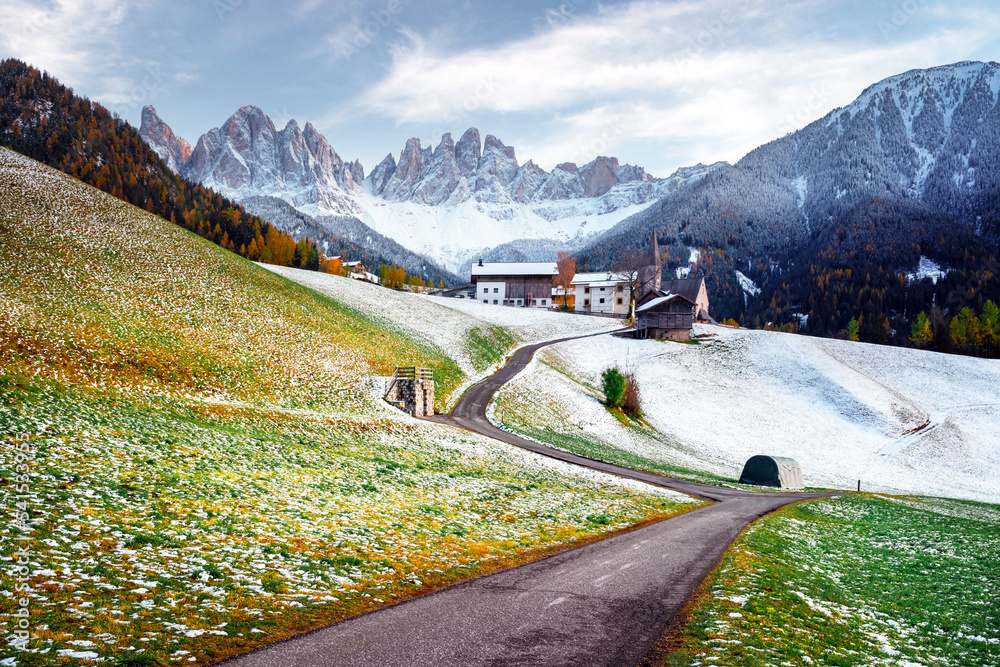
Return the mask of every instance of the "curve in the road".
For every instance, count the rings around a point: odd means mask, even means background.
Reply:
[[[830,495],[806,493],[757,493],[695,483],[622,467],[553,449],[494,427],[486,418],[486,408],[496,391],[524,368],[538,349],[580,336],[527,346],[516,351],[509,362],[494,375],[468,390],[450,415],[437,415],[435,421],[451,424],[570,463],[717,501],[698,510],[498,573],[459,584],[230,659],[223,664],[253,667],[504,665],[634,665],[649,657],[666,629],[742,530],[756,519],[791,502]]]

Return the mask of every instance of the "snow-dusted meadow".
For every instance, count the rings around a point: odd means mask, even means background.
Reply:
[[[358,310],[387,328],[397,330],[435,346],[448,354],[468,377],[446,400],[443,408],[449,409],[466,388],[492,373],[503,359],[503,354],[498,355],[493,363],[483,364],[470,343],[470,334],[475,331],[485,337],[499,328],[506,334],[499,344],[508,343],[502,353],[511,352],[516,345],[536,343],[557,338],[614,330],[622,327],[621,322],[617,320],[536,309],[516,308],[487,305],[473,299],[446,298],[392,290],[356,280],[306,270],[261,264],[265,268]]]
[[[704,326],[695,330],[704,337],[698,345],[601,337],[564,343],[543,352],[533,365],[498,395],[498,417],[510,426],[532,426],[547,420],[552,431],[577,435],[648,458],[735,480],[749,456],[762,453],[795,458],[801,464],[807,485],[850,489],[861,479],[862,489],[1000,501],[1000,362],[897,348],[777,333]],[[599,376],[605,368],[616,365],[633,370],[640,384],[648,428],[628,428],[600,405]],[[545,397],[537,412],[520,409],[528,396]]]
[[[198,664],[526,557],[529,552],[553,548],[692,507],[687,497],[562,464],[465,432],[413,419],[363,391],[365,382],[405,361],[436,367],[450,388],[465,377],[443,349],[282,279],[163,220],[16,154],[0,148],[0,511],[4,520],[0,535],[0,664],[20,667],[101,661],[107,664]],[[31,639],[21,648],[15,611],[25,606]]]

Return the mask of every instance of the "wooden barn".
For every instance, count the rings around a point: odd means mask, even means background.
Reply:
[[[695,322],[715,323],[709,313],[709,298],[704,277],[669,280],[662,281],[660,292],[681,295],[696,306],[695,317]]]
[[[691,339],[691,331],[695,320],[697,308],[696,303],[683,295],[667,293],[659,290],[650,290],[638,303],[636,309],[636,330],[638,338],[648,338],[686,341]]]
[[[530,263],[484,263],[481,259],[477,265],[472,265],[471,280],[475,289],[475,298],[485,304],[521,307],[551,308],[553,298],[553,281],[557,271],[556,262]]]

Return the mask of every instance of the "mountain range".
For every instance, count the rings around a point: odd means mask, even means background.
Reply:
[[[799,130],[755,149],[735,164],[695,165],[662,179],[611,157],[600,157],[583,166],[565,162],[546,172],[530,160],[520,164],[514,148],[471,127],[457,142],[447,133],[432,150],[415,137],[368,172],[357,162],[345,162],[313,125],[290,122],[280,131],[258,107],[242,107],[220,127],[203,134],[193,149],[149,108],[144,110],[140,135],[185,177],[240,201],[279,198],[295,208],[295,216],[283,216],[271,205],[272,222],[292,234],[325,229],[356,242],[386,238],[457,273],[466,273],[473,258],[542,260],[565,248],[579,254],[580,265],[601,271],[657,233],[666,250],[669,271],[706,276],[717,315],[759,325],[789,326],[820,335],[837,335],[853,317],[864,322],[869,338],[905,340],[911,311],[981,306],[991,284],[1000,231],[1000,64],[966,62],[893,76],[866,89],[854,102]]]
[[[310,122],[301,129],[293,119],[280,131],[259,107],[243,106],[220,126],[202,135],[192,150],[149,106],[143,109],[140,135],[179,175],[240,201],[262,197],[281,198],[322,226],[327,218],[353,217],[375,232],[390,237],[415,252],[424,254],[454,271],[491,248],[520,240],[554,240],[566,243],[585,241],[689,182],[697,181],[716,167],[699,166],[680,170],[668,179],[654,178],[640,167],[620,164],[616,158],[602,156],[582,166],[566,162],[547,172],[532,161],[520,164],[513,149],[491,134],[482,139],[479,130],[470,127],[457,142],[446,133],[435,148],[422,146],[419,137],[408,140],[397,158],[389,153],[368,175],[359,161],[346,162]]]
[[[893,76],[866,89],[854,102],[797,131],[758,148],[733,165],[720,165],[703,179],[658,200],[654,205],[627,219],[580,250],[581,260],[602,269],[628,249],[641,246],[656,229],[670,250],[671,271],[686,267],[692,249],[701,251],[697,271],[709,278],[709,290],[721,313],[750,323],[797,323],[810,333],[830,335],[842,329],[849,319],[868,313],[868,321],[887,319],[896,339],[908,334],[907,318],[924,309],[981,307],[984,298],[996,299],[995,266],[1000,229],[1000,64],[967,62]],[[918,280],[920,266],[936,266],[940,279]]]

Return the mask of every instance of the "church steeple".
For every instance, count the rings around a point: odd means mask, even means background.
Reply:
[[[659,251],[656,231],[654,228],[651,240],[652,264],[652,272],[650,288],[659,291],[662,285],[662,258]]]

